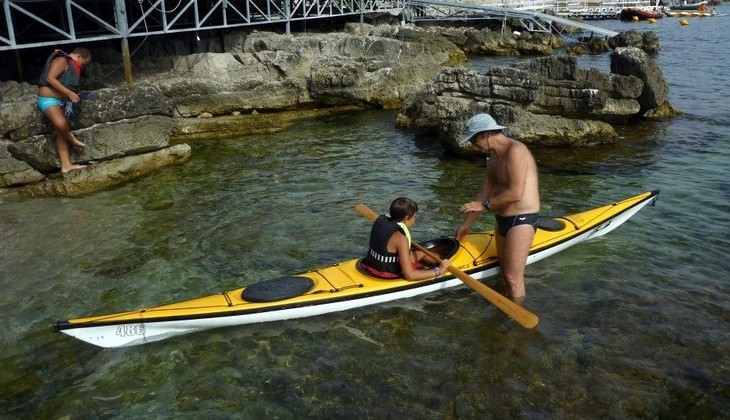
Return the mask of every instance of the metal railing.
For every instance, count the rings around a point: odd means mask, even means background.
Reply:
[[[175,0],[56,0],[3,0],[0,12],[0,50],[10,50],[34,47],[153,35],[250,26],[277,23],[282,23],[289,34],[291,22],[351,15],[361,15],[378,12],[398,13],[405,8],[406,0]]]
[[[506,8],[496,5],[478,5],[432,0],[410,0],[407,17],[409,21],[454,21],[483,20],[487,19],[495,20],[518,19],[526,30],[533,32],[547,32],[559,34],[568,37],[572,37],[578,35],[583,36],[587,33],[594,35],[609,37],[616,36],[617,32],[581,22],[531,10]]]
[[[616,33],[578,22],[524,9],[527,3],[549,4],[541,0],[515,0],[509,5],[520,6],[520,10],[497,5],[483,6],[456,2],[417,0],[101,0],[3,0],[0,12],[0,51],[35,47],[117,39],[154,35],[281,23],[289,34],[291,22],[355,15],[364,15],[377,12],[381,13],[402,14],[406,21],[438,21],[484,19],[520,19],[527,30],[560,32],[567,26],[610,37]]]

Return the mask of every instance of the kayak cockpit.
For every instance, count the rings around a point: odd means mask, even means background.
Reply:
[[[442,259],[447,259],[455,255],[459,248],[459,242],[452,238],[443,237],[421,243],[421,246],[436,254]],[[402,277],[394,275],[391,273],[382,273],[377,271],[362,264],[363,258],[362,258],[357,261],[356,266],[361,273],[368,276],[380,279],[387,280],[402,279]],[[431,268],[437,266],[438,264],[422,261],[424,268]]]

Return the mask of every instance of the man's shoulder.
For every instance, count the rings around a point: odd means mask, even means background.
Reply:
[[[517,155],[530,154],[529,147],[528,149],[527,145],[520,141],[515,139],[509,138],[510,142],[510,146],[508,150],[508,154],[515,154]]]

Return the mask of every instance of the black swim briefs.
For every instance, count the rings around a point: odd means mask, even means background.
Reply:
[[[539,213],[529,213],[513,216],[503,217],[495,214],[497,225],[497,229],[501,236],[506,236],[508,231],[513,227],[518,225],[529,224],[536,230],[539,217]]]

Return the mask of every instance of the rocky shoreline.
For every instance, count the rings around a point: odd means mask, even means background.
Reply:
[[[462,153],[455,144],[467,117],[480,111],[490,112],[518,138],[530,144],[545,146],[586,145],[616,141],[615,124],[630,124],[640,118],[666,118],[677,114],[667,99],[667,84],[651,56],[659,48],[655,34],[628,31],[610,40],[584,44],[591,52],[602,53],[611,47],[611,74],[577,68],[573,55],[553,55],[556,49],[564,47],[562,39],[548,34],[504,33],[470,27],[426,28],[348,23],[343,32],[284,35],[269,32],[231,33],[208,45],[205,52],[191,53],[164,50],[147,52],[135,62],[137,79],[131,86],[104,82],[104,76],[116,58],[113,51],[95,51],[85,89],[93,89],[95,99],[82,101],[73,120],[74,133],[89,146],[72,152],[73,162],[92,164],[86,169],[61,175],[54,147],[52,129],[35,107],[35,86],[25,83],[1,82],[0,92],[0,196],[80,196],[118,185],[166,166],[189,160],[191,149],[185,142],[193,139],[235,136],[279,130],[299,119],[334,112],[375,107],[398,110],[398,126],[437,137],[448,151]],[[467,56],[480,55],[538,55],[527,64],[493,68],[482,74],[466,68]]]

